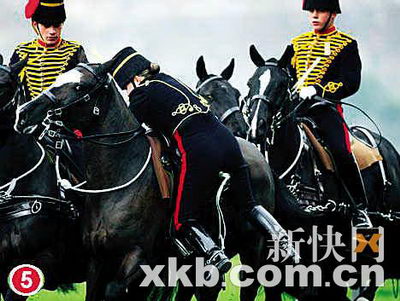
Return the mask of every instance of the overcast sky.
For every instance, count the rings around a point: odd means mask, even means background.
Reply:
[[[128,45],[132,46],[150,59],[160,64],[163,71],[180,78],[192,86],[196,84],[195,62],[200,55],[204,55],[209,72],[221,72],[233,56],[236,60],[236,69],[231,82],[245,94],[247,93],[246,82],[255,69],[249,58],[248,51],[250,45],[255,44],[266,58],[279,56],[292,37],[309,30],[305,13],[301,11],[302,0],[132,0],[65,0],[67,15],[63,36],[66,39],[79,41],[85,48],[90,62],[102,62],[110,58],[122,48]],[[363,64],[363,84],[358,94],[351,99],[362,106],[364,95],[386,95],[366,108],[379,121],[384,121],[385,117],[380,109],[382,101],[386,105],[399,103],[400,71],[399,51],[400,47],[399,21],[400,17],[400,0],[341,0],[343,14],[338,17],[337,24],[338,28],[353,35],[358,41]],[[24,19],[24,10],[25,0],[1,0],[0,21],[0,51],[8,61],[17,43],[35,38],[29,22]],[[392,129],[388,129],[390,136],[395,136]],[[368,84],[373,80],[374,85],[366,84],[368,78]],[[396,119],[397,132],[400,128]]]

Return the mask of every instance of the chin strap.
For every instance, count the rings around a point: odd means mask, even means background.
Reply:
[[[43,42],[45,41],[42,35],[41,34],[39,27],[39,24],[35,25],[37,26],[35,27],[32,22],[32,28],[33,28],[35,32],[38,36]]]
[[[327,28],[331,22],[332,16],[332,12],[330,12],[329,17],[324,26],[320,32],[320,33],[324,33]]]

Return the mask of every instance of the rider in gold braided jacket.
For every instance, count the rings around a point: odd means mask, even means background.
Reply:
[[[25,10],[25,17],[32,20],[31,24],[37,38],[32,41],[19,44],[16,48],[11,58],[10,65],[14,64],[27,58],[27,62],[25,67],[19,75],[19,79],[22,83],[23,87],[23,96],[26,102],[34,98],[50,87],[56,80],[59,75],[68,71],[74,68],[80,63],[88,63],[83,47],[80,44],[62,39],[61,35],[66,16],[63,0],[28,0]],[[75,163],[78,168],[76,175],[80,175],[84,165],[84,160],[80,142],[69,142],[71,148]]]
[[[352,222],[354,227],[372,227],[370,220],[366,212],[367,198],[361,174],[351,149],[349,130],[344,122],[342,105],[338,104],[335,109],[327,106],[314,106],[313,96],[318,95],[324,98],[339,101],[356,93],[359,89],[361,78],[361,62],[358,50],[357,41],[349,35],[338,30],[334,25],[335,19],[341,12],[339,0],[303,0],[303,10],[308,11],[308,19],[314,31],[302,34],[292,40],[292,44],[289,46],[292,53],[289,69],[297,81],[294,87],[299,93],[300,98],[307,100],[311,108],[306,112],[306,116],[311,118],[318,126],[323,140],[333,155],[339,173],[355,204]]]
[[[83,47],[77,43],[64,40],[61,35],[66,16],[63,0],[29,0],[25,8],[25,17],[32,20],[32,27],[37,36],[33,41],[19,44],[16,48],[11,58],[10,64],[14,64],[28,57],[27,64],[20,76],[22,82],[24,87],[26,99],[29,100],[37,96],[51,85],[59,75],[73,68],[79,63],[87,63],[87,59]]]
[[[215,197],[215,193],[220,182],[219,171],[231,173],[231,188],[235,191],[231,194],[236,197],[233,203],[243,212],[243,216],[265,235],[280,240],[281,249],[293,260],[296,253],[285,231],[273,217],[261,206],[256,204],[251,188],[249,168],[243,157],[237,141],[230,131],[215,118],[210,111],[207,101],[197,94],[182,82],[164,73],[159,73],[159,66],[152,63],[129,46],[121,51],[113,58],[112,74],[121,89],[127,89],[130,99],[130,108],[138,120],[145,123],[155,130],[170,138],[179,151],[181,158],[179,181],[175,203],[175,209],[173,218],[176,237],[187,250],[194,250],[195,254],[205,257],[207,263],[215,266],[223,273],[227,272],[231,265],[228,258],[199,223],[202,208],[207,208],[207,201]]]

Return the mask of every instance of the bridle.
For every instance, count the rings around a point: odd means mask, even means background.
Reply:
[[[140,126],[132,130],[113,133],[99,134],[83,136],[77,137],[73,130],[65,126],[63,122],[59,120],[65,110],[77,104],[82,102],[86,103],[92,100],[96,94],[99,94],[103,89],[107,90],[114,79],[108,74],[103,78],[99,78],[94,69],[89,65],[81,63],[78,67],[83,68],[93,75],[96,80],[96,83],[88,92],[67,104],[62,107],[52,110],[48,110],[45,118],[42,123],[45,128],[39,138],[40,141],[46,134],[51,138],[74,139],[85,140],[92,143],[107,146],[118,146],[126,143],[132,140],[138,136],[144,133],[144,129]],[[108,143],[95,140],[97,139],[117,137],[131,135],[131,136],[124,140],[118,142]],[[57,98],[49,89],[42,93],[53,103],[57,103]],[[97,103],[95,103],[93,109],[93,115],[98,116],[100,115],[100,109]],[[66,131],[66,134],[62,134],[49,128],[53,125]]]
[[[232,115],[237,112],[239,112],[241,111],[239,106],[238,105],[230,108],[225,111],[224,112],[221,116],[222,117],[217,117],[221,122],[222,123],[223,123]],[[201,94],[201,89],[211,82],[218,80],[223,80],[224,78],[220,76],[213,76],[204,81],[197,87],[196,92],[197,93]]]
[[[259,108],[261,103],[263,103],[269,107],[273,108],[274,113],[272,117],[272,121],[269,130],[273,135],[274,131],[281,125],[284,119],[286,122],[286,117],[290,115],[291,117],[291,113],[283,117],[282,111],[284,106],[277,110],[276,106],[269,97],[263,94],[256,94],[245,100],[245,104],[246,102],[248,107],[256,106],[256,111],[254,117],[250,121],[250,127],[249,132],[254,139],[257,134],[259,115]],[[278,63],[274,62],[265,62],[264,66],[268,67],[270,66],[275,67],[279,67]],[[288,77],[290,79],[290,73],[286,69],[282,68]],[[292,95],[289,88],[290,82],[288,79],[288,84],[287,91]],[[273,136],[271,139],[271,143],[273,143]],[[269,136],[267,133],[267,137]]]
[[[77,66],[88,71],[92,75],[93,75],[96,80],[96,84],[90,90],[90,91],[81,96],[62,107],[54,110],[49,110],[50,114],[55,113],[53,114],[59,115],[64,110],[81,102],[89,102],[93,97],[93,95],[97,93],[101,88],[107,89],[112,80],[112,78],[109,74],[105,77],[101,79],[99,78],[94,69],[90,66],[86,64],[81,63],[77,65]],[[43,95],[47,97],[52,103],[57,104],[57,99],[55,95],[48,89],[43,92]]]
[[[108,147],[113,147],[123,145],[137,137],[143,135],[145,131],[141,124],[136,128],[131,130],[112,133],[98,134],[77,137],[73,130],[65,126],[60,119],[65,109],[82,102],[86,103],[93,99],[96,94],[103,90],[107,90],[114,79],[108,74],[103,78],[99,78],[94,69],[90,66],[86,64],[80,64],[77,66],[86,70],[95,77],[96,83],[92,89],[88,92],[67,104],[62,107],[52,110],[48,110],[46,118],[41,123],[46,127],[39,137],[40,140],[46,135],[56,139],[56,161],[55,165],[56,169],[57,181],[64,190],[71,190],[82,193],[95,194],[111,192],[119,190],[127,187],[134,183],[144,173],[151,160],[152,150],[150,146],[146,160],[141,168],[135,176],[124,184],[108,188],[92,190],[80,188],[86,181],[74,186],[68,180],[61,177],[60,170],[60,157],[58,152],[62,149],[65,140],[82,140]],[[109,143],[97,141],[97,139],[119,137],[122,136],[130,136],[122,141]],[[43,93],[53,103],[57,103],[57,97],[48,90]],[[99,116],[101,111],[95,102],[93,113],[94,115]],[[50,130],[50,126],[54,126],[60,130]],[[66,134],[60,132],[63,130]]]

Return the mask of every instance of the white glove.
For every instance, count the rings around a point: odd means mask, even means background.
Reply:
[[[300,98],[304,99],[305,100],[310,99],[317,94],[317,91],[314,86],[309,86],[301,89],[299,94]]]

